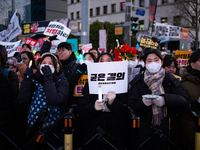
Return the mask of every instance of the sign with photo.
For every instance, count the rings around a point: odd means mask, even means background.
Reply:
[[[116,62],[108,62],[92,63],[88,63],[87,66],[88,74],[89,92],[91,94],[98,94],[98,85],[101,85],[102,93],[103,94],[107,94],[109,90],[110,91],[114,91],[117,94],[121,93],[125,93],[127,92],[128,82],[127,78],[128,68],[128,62],[126,61],[120,61]]]

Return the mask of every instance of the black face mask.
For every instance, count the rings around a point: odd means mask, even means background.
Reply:
[[[187,65],[187,69],[188,73],[189,73],[193,76],[199,77],[198,78],[200,81],[200,71],[197,70],[192,68],[190,64],[188,67]]]

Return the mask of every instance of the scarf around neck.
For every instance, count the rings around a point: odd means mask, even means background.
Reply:
[[[153,75],[146,69],[144,73],[144,81],[147,86],[148,86],[152,93],[152,95],[160,95],[165,93],[164,90],[163,86],[162,85],[165,75],[165,71],[162,67],[160,70],[160,71]],[[153,115],[152,119],[152,123],[155,127],[156,125],[160,126],[162,119],[167,116],[167,107],[160,107],[156,105],[153,102],[152,107],[152,111]]]

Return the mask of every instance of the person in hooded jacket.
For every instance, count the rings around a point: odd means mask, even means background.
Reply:
[[[100,150],[104,149],[104,150],[108,149],[110,150],[114,149],[110,145],[101,139],[104,137],[108,137],[106,134],[99,138],[97,137],[95,138],[99,132],[99,130],[97,129],[103,130],[112,137],[114,138],[114,141],[109,139],[108,141],[115,145],[116,147],[116,142],[124,146],[125,144],[126,135],[124,131],[125,129],[123,125],[124,125],[124,118],[122,110],[123,110],[123,104],[126,104],[127,95],[126,93],[122,94],[117,94],[116,95],[114,91],[110,91],[106,94],[103,94],[103,100],[106,100],[108,97],[108,102],[105,106],[103,101],[99,101],[98,99],[98,95],[96,94],[90,94],[89,92],[89,88],[88,83],[86,83],[82,92],[81,99],[80,97],[79,104],[79,112],[80,116],[84,118],[86,120],[84,122],[80,122],[84,131],[84,132],[81,143],[85,144],[88,140],[93,139],[87,147],[84,147],[84,149],[91,150]],[[101,53],[98,58],[98,62],[110,62],[115,61],[110,53]]]
[[[75,66],[73,70],[75,71],[68,77],[69,85],[69,99],[68,104],[69,108],[72,104],[78,104],[78,100],[79,100],[81,94],[79,90],[78,94],[75,88],[75,87],[77,84],[79,80],[82,75],[87,75],[87,64],[90,63],[94,63],[96,59],[95,60],[95,56],[91,53],[84,53],[84,59],[82,64],[79,64]],[[85,83],[88,81],[82,81]],[[82,83],[81,85],[83,85]]]
[[[0,46],[0,96],[0,131],[4,133],[7,136],[12,139],[13,137],[13,128],[14,121],[13,123],[14,109],[14,101],[17,97],[17,96],[19,89],[19,83],[18,78],[16,73],[5,68],[6,63],[7,59],[7,51],[5,47],[1,45]],[[6,143],[5,139],[0,133],[0,138],[1,144],[0,142],[1,149],[9,149],[9,145],[6,145],[9,143]]]
[[[66,79],[67,78],[72,74],[73,67],[78,64],[76,62],[77,60],[73,51],[72,50],[71,44],[67,42],[62,42],[58,45],[57,50],[58,57],[63,67],[63,71],[65,75]],[[42,47],[40,51],[40,55],[41,55],[46,52],[49,52],[51,47],[51,41],[56,39],[57,35],[51,37],[43,43]]]
[[[31,133],[39,114],[42,110],[46,110],[47,111],[46,116],[46,122],[47,123],[43,122],[44,127],[50,125],[56,121],[61,115],[62,114],[67,111],[67,103],[68,93],[69,87],[68,82],[64,75],[62,71],[62,66],[60,62],[55,55],[47,52],[43,54],[39,59],[38,57],[37,64],[36,62],[38,68],[37,72],[33,75],[33,69],[29,66],[24,73],[24,80],[22,81],[19,93],[18,98],[22,103],[30,103],[29,112],[27,122],[27,138],[30,133]]]
[[[154,49],[145,49],[144,61],[146,69],[144,73],[136,75],[136,76],[131,82],[131,87],[128,94],[128,104],[133,110],[138,117],[140,117],[140,129],[138,135],[139,141],[139,145],[146,141],[150,137],[156,132],[150,127],[152,127],[157,129],[161,129],[164,135],[168,137],[169,127],[169,113],[179,107],[186,105],[187,101],[187,97],[186,93],[182,90],[181,84],[172,74],[166,73],[162,67],[162,57],[159,51]],[[140,149],[146,149],[161,150],[168,149],[168,147],[164,141],[159,138],[159,136],[154,136],[150,142],[144,144],[144,146]]]

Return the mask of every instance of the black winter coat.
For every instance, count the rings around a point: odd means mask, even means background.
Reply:
[[[76,62],[76,58],[74,52],[72,52],[72,53],[68,59],[63,61],[61,60],[60,60],[62,64],[63,70],[64,73],[66,78],[68,78],[72,73],[73,68],[76,64],[77,66]],[[51,42],[45,41],[42,46],[40,51],[40,55],[42,55],[42,54],[50,51],[51,46]]]
[[[145,106],[142,100],[142,95],[149,94],[151,94],[151,92],[147,85],[144,82],[144,74],[139,74],[130,82],[131,86],[131,87],[128,94],[128,104],[134,111],[136,115],[140,117],[140,129],[139,134],[140,144],[153,134],[152,130],[150,130],[152,119],[153,114],[152,113],[152,106]],[[183,105],[187,104],[187,96],[181,87],[181,83],[172,75],[170,73],[166,73],[165,76],[163,83],[163,87],[165,92],[164,96],[165,102],[165,106],[167,106],[168,112],[169,115],[170,109],[174,109],[179,106],[183,106]],[[167,146],[159,139],[155,139],[150,142],[146,145],[146,149],[151,149],[158,150],[167,148]],[[160,128],[166,136],[168,136],[168,132],[169,126],[168,117],[163,119]]]
[[[44,82],[42,74],[35,77],[34,78],[39,81],[43,83],[41,84],[44,84],[44,92],[49,105],[61,107],[61,114],[67,111],[67,103],[69,87],[69,84],[63,73],[62,74],[53,76],[53,81],[49,82]],[[20,90],[19,92],[18,99],[23,103],[30,103],[32,99],[33,94],[36,89],[36,87],[34,83],[33,83],[31,79],[24,79],[21,84]],[[62,77],[63,79],[58,82],[59,78],[60,80]]]
[[[79,101],[80,106],[79,111],[80,111],[80,115],[85,119],[85,121],[82,125],[85,133],[83,138],[81,139],[85,142],[87,141],[98,133],[99,133],[97,129],[99,127],[101,128],[111,135],[117,142],[122,144],[122,141],[125,139],[123,133],[124,129],[123,122],[123,104],[127,104],[126,103],[127,94],[117,94],[115,99],[113,103],[110,105],[107,104],[107,106],[110,110],[112,112],[108,112],[96,111],[94,107],[95,103],[95,102],[98,98],[98,95],[93,94],[89,94],[89,90],[88,83],[86,83],[83,90],[82,95],[82,96]],[[103,149],[111,149],[109,150],[113,149],[104,143],[103,145],[100,140],[94,139],[96,140],[92,140],[92,141],[86,149],[88,150],[90,149],[94,150]]]
[[[19,82],[18,77],[16,73],[10,70],[7,77],[4,73],[4,69],[6,64],[7,58],[7,52],[4,46],[0,45],[1,64],[0,69],[0,131],[1,131],[7,136],[12,139],[14,126],[13,127],[14,121],[13,122],[14,110],[14,102],[17,97],[17,96],[19,89]],[[1,135],[0,137],[1,144],[1,149],[4,149],[5,147],[4,146],[6,145],[6,149],[10,149],[9,144],[8,146],[4,137],[3,139]]]

